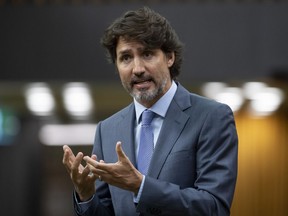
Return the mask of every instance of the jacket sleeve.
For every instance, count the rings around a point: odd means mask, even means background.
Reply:
[[[201,124],[196,145],[195,161],[196,167],[196,175],[195,182],[191,182],[192,187],[182,187],[177,184],[172,183],[146,176],[141,198],[137,206],[137,211],[142,213],[149,212],[152,214],[170,216],[174,215],[205,216],[213,215],[218,216],[223,216],[230,215],[230,209],[233,197],[236,182],[237,172],[238,139],[232,110],[227,106],[221,104],[206,114],[205,118],[203,118]],[[174,172],[177,179],[177,170],[181,169],[180,165],[177,169],[170,170],[169,172]],[[190,136],[186,132],[190,129],[185,128],[185,135]],[[184,163],[181,166],[190,166]]]
[[[76,196],[73,196],[74,210],[77,216],[93,216],[97,215],[106,216],[112,216],[116,215],[114,213],[113,206],[109,189],[108,184],[104,182],[97,180],[96,181],[96,192],[91,200],[85,204],[85,207],[83,208],[77,203]],[[96,154],[98,159],[103,159],[102,148],[101,150],[101,145],[97,144],[100,143],[101,139],[100,130],[101,132],[101,123],[102,122],[98,123],[95,138],[95,142],[93,150],[93,154]]]

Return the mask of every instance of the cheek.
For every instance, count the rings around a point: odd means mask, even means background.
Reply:
[[[118,68],[118,73],[121,80],[123,83],[123,81],[126,82],[130,79],[130,73],[126,70],[119,70]]]
[[[162,80],[163,79],[168,78],[166,77],[170,77],[170,73],[169,68],[166,68],[168,67],[162,65],[160,68],[160,66],[154,70],[156,72],[155,77],[157,77],[157,78]]]

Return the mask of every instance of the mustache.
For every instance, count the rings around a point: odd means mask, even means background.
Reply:
[[[140,76],[133,76],[131,79],[130,83],[131,85],[147,81],[151,81],[154,82],[154,81],[153,77],[152,77],[148,75],[141,75],[143,76],[138,77]]]

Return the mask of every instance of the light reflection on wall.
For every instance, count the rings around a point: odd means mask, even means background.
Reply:
[[[250,82],[244,83],[243,87],[229,87],[226,83],[218,82],[209,82],[202,85],[202,92],[204,96],[208,97],[215,100],[226,104],[230,106],[234,113],[241,109],[243,104],[245,104],[245,99],[248,103],[248,110],[252,115],[257,116],[268,116],[275,112],[280,106],[284,100],[284,94],[282,90],[278,88],[274,87],[268,87],[265,83],[259,82]]]
[[[25,89],[25,93],[26,103],[29,110],[34,114],[38,116],[47,116],[52,115],[53,112],[55,108],[55,101],[50,88],[46,83],[32,83],[28,85],[27,85]]]
[[[63,83],[60,88],[61,93],[57,103],[54,98],[55,93],[51,87],[45,83],[31,83],[26,86],[25,92],[26,104],[31,113],[36,116],[54,116],[60,106],[59,103],[64,106],[64,111],[69,116],[72,123],[64,124],[60,120],[58,124],[50,124],[47,122],[42,128],[39,136],[42,143],[49,145],[63,145],[63,143],[71,143],[74,145],[83,145],[92,144],[94,133],[96,127],[91,127],[91,125],[95,126],[97,122],[91,122],[91,115],[96,112],[95,105],[96,103],[88,84],[83,82],[73,82],[69,83]],[[269,86],[265,83],[261,82],[245,82],[241,87],[230,86],[226,83],[220,82],[209,82],[203,84],[201,90],[203,95],[220,102],[228,104],[235,114],[241,110],[245,110],[255,117],[263,117],[271,115],[280,107],[284,99],[284,94],[282,90],[278,88]],[[79,132],[75,132],[75,127],[80,132],[86,126],[82,126],[89,122],[90,124],[90,134],[85,137]],[[72,134],[79,137],[78,138],[71,136]],[[90,141],[89,142],[86,138],[89,137]],[[62,131],[62,133],[58,133],[57,131]],[[69,139],[69,137],[74,137],[73,139]],[[51,139],[52,136],[54,140]]]
[[[73,117],[77,119],[84,119],[89,118],[89,117],[92,113],[94,110],[94,105],[91,94],[88,84],[84,83],[76,82],[72,82],[74,83],[69,83],[65,85],[64,84],[63,93],[63,99],[65,108],[68,113]]]
[[[40,129],[39,133],[39,137],[41,142],[42,143],[49,146],[62,146],[67,144],[72,145],[92,145],[94,140],[94,137],[97,125],[95,124],[46,124]]]

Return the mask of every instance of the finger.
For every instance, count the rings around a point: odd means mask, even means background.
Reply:
[[[90,171],[90,169],[88,165],[86,165],[82,172],[82,176],[85,177],[89,175]]]
[[[100,176],[107,174],[108,172],[101,169],[96,168],[90,164],[87,163],[87,167],[89,168],[89,174],[88,175],[92,173],[97,177]]]
[[[86,156],[82,159],[84,159],[92,172],[96,174],[101,174],[109,172],[109,171],[111,168],[111,164],[107,164],[102,160],[99,162],[95,160],[88,156]]]
[[[92,165],[86,162],[88,161],[85,160],[89,160],[89,162],[92,158],[92,162],[93,160],[96,161],[97,160],[97,156],[95,154],[91,154],[93,155],[90,157],[90,160],[88,156],[86,158],[86,156],[83,158],[85,161],[87,165],[85,166],[88,166],[90,170],[91,173],[91,169],[93,169],[95,164],[93,163],[93,165]]]
[[[65,166],[68,170],[68,172],[71,168],[71,165],[75,159],[75,157],[71,149],[70,149],[67,145],[63,146],[63,152],[64,150],[63,159],[62,161]]]
[[[122,161],[122,160],[127,158],[127,157],[122,148],[122,145],[120,141],[119,140],[116,144],[116,152],[118,157],[118,161]]]
[[[84,153],[80,152],[76,155],[74,162],[72,163],[71,170],[72,177],[76,177],[79,173],[79,170],[81,174],[83,170],[82,164],[81,166],[81,162],[83,158],[83,154]]]
[[[68,145],[64,145],[63,147],[63,151],[69,153],[70,155],[75,157],[71,149]]]
[[[81,177],[81,179],[85,180],[85,181],[89,179],[89,181],[94,181],[99,178],[99,175],[97,174],[95,175],[90,168],[91,165],[88,165],[88,164],[84,167]]]
[[[94,159],[96,157],[92,155],[91,157],[87,156],[86,156],[83,158],[87,164],[89,164],[93,166],[94,167],[96,167],[98,162]]]

